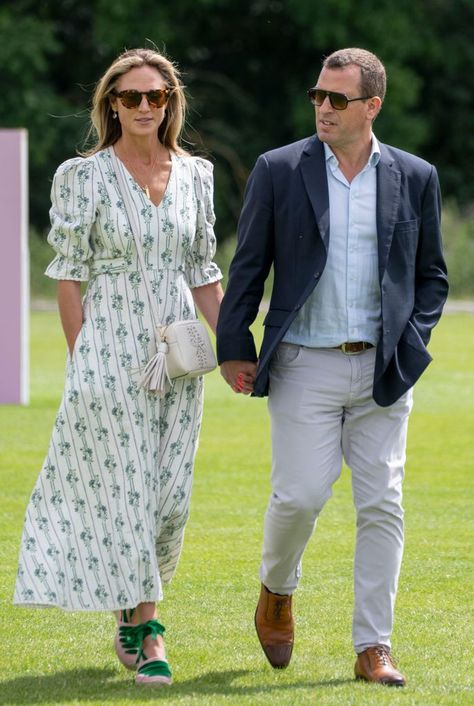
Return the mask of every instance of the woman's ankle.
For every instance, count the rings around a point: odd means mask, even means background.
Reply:
[[[142,652],[146,655],[146,659],[155,658],[155,659],[166,660],[166,652],[163,638],[159,636],[154,640],[150,634],[143,640],[142,647]]]
[[[117,624],[122,623],[128,623],[134,625],[138,624],[140,621],[140,617],[137,608],[131,608],[129,609],[125,609],[118,611],[113,611]]]

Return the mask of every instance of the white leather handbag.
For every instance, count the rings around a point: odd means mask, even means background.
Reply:
[[[171,380],[182,378],[199,376],[214,370],[217,364],[215,356],[208,333],[202,322],[197,319],[175,321],[167,326],[157,326],[154,331],[157,344],[157,351],[150,359],[144,369],[139,385],[148,389],[153,390],[162,395],[166,384],[166,379]]]

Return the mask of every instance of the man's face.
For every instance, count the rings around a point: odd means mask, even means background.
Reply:
[[[372,122],[380,107],[380,99],[372,98],[368,100],[349,102],[345,110],[334,110],[327,96],[321,106],[315,106],[316,128],[319,139],[335,149],[344,149],[365,145],[371,134]],[[361,76],[360,67],[354,65],[350,65],[345,67],[336,69],[323,68],[319,76],[316,87],[323,90],[332,91],[344,94],[350,99],[362,96],[360,85]]]

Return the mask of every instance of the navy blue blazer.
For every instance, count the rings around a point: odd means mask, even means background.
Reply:
[[[268,370],[272,355],[300,308],[317,285],[326,263],[329,240],[329,202],[324,147],[316,135],[260,155],[248,181],[238,228],[238,243],[229,271],[229,280],[220,312],[217,330],[217,350],[219,363],[229,360],[257,360],[257,353],[250,327],[257,315],[264,289],[264,283],[273,265],[274,279],[269,310],[264,321],[265,331],[259,357],[254,393],[257,397],[268,394]],[[414,384],[431,361],[427,346],[432,329],[439,320],[448,290],[446,267],[443,257],[440,227],[440,192],[436,169],[424,160],[388,145],[380,144],[381,157],[377,166],[377,226],[379,278],[381,293],[382,327],[380,340],[377,346],[373,388],[373,398],[381,406],[389,406]]]

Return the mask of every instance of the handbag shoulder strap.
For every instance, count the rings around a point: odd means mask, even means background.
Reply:
[[[152,319],[155,327],[161,326],[158,311],[151,287],[148,277],[143,248],[138,235],[139,231],[138,223],[136,219],[128,188],[124,178],[123,173],[113,147],[111,145],[110,150],[111,159],[116,177],[119,194],[122,198],[124,208],[134,240],[145,286],[150,305]]]

